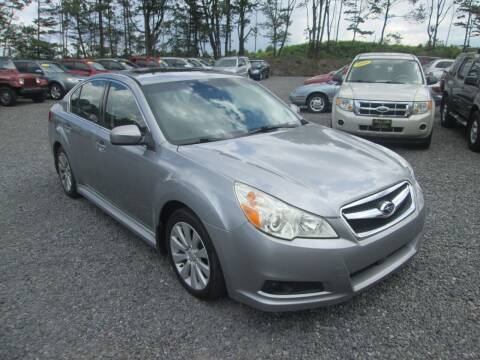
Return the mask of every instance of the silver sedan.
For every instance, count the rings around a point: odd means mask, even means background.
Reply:
[[[331,105],[334,97],[341,85],[339,81],[332,80],[328,82],[303,85],[298,87],[290,93],[289,98],[290,102],[302,108],[307,108],[309,112],[318,113],[326,112],[331,109]]]

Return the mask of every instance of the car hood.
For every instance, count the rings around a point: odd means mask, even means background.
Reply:
[[[327,217],[338,217],[342,206],[367,195],[374,193],[410,177],[406,162],[391,151],[370,142],[323,126],[309,124],[299,127],[270,133],[254,135],[216,142],[184,146],[179,146],[179,152],[199,164],[210,168],[212,172],[219,173],[236,181],[242,182],[266,192],[302,209]]]
[[[425,101],[429,99],[429,91],[427,85],[407,84],[393,84],[371,83],[359,83],[345,82],[340,89],[339,96],[347,98],[365,100],[396,101]]]
[[[319,75],[306,79],[304,82],[304,84],[317,83],[326,82],[331,80],[332,79],[332,75],[328,74],[321,74],[323,75]]]

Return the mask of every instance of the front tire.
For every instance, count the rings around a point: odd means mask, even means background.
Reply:
[[[422,140],[423,141],[419,143],[419,147],[422,149],[426,149],[430,148],[431,142],[432,140],[433,130],[428,137]]]
[[[467,126],[467,143],[470,149],[475,152],[480,152],[480,114],[478,111],[474,111]]]
[[[64,97],[65,93],[65,91],[61,85],[57,83],[54,83],[50,85],[49,89],[49,93],[50,97],[54,100],[60,100]]]
[[[307,99],[307,106],[309,111],[313,113],[321,113],[326,112],[328,105],[328,100],[324,94],[316,93],[310,95]]]
[[[456,125],[456,121],[454,117],[450,113],[448,97],[444,95],[441,102],[440,109],[440,120],[442,127],[448,128],[452,128]]]
[[[17,96],[16,92],[12,89],[8,87],[1,87],[0,90],[0,104],[4,106],[12,106],[16,104],[17,102]]]
[[[67,155],[65,151],[61,147],[57,150],[56,159],[56,166],[60,181],[63,189],[67,196],[73,198],[77,198],[79,195],[77,191],[77,186],[76,179],[74,175]]]
[[[221,266],[211,240],[206,230],[200,220],[189,210],[185,208],[181,208],[173,213],[170,217],[167,223],[166,238],[169,258],[173,269],[182,286],[191,294],[196,297],[202,299],[215,299],[221,296],[225,293],[225,286]]]

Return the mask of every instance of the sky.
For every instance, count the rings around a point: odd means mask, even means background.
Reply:
[[[391,14],[397,15],[387,24],[386,34],[391,33],[399,33],[403,36],[402,44],[413,45],[424,44],[427,40],[427,25],[423,23],[417,23],[405,20],[402,16],[408,12],[411,8],[405,3],[399,3],[392,9]],[[291,34],[288,43],[293,44],[303,43],[307,41],[305,30],[307,26],[307,10],[304,8],[298,8],[294,10],[292,18],[292,24],[289,31]],[[363,29],[374,31],[374,34],[358,38],[358,40],[371,41],[378,41],[381,32],[382,20],[378,19],[370,19],[364,24]],[[16,13],[17,23],[30,24],[36,15],[36,4],[34,3]],[[463,45],[464,30],[460,28],[452,26],[448,40],[448,45]],[[452,8],[446,16],[444,21],[439,29],[438,40],[446,42],[450,20],[456,9]],[[351,40],[353,35],[351,31],[346,31],[347,23],[344,19],[345,15],[343,15],[340,25],[339,40]],[[257,38],[257,49],[264,49],[268,44],[268,40],[260,34]],[[255,42],[252,35],[248,40],[246,46],[247,50],[253,51],[255,46]],[[480,46],[480,38],[472,38],[471,43],[472,48]],[[260,12],[257,16],[257,23],[263,22]],[[251,15],[251,22],[253,26],[255,23],[255,15]],[[236,45],[236,41],[233,41],[233,49]],[[235,31],[233,36],[235,39]]]

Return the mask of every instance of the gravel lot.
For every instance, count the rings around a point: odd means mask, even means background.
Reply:
[[[259,312],[228,299],[207,303],[189,296],[177,281],[167,261],[125,228],[84,199],[72,200],[64,195],[56,176],[47,139],[47,112],[53,102],[38,104],[23,100],[17,107],[0,109],[0,359],[90,359],[94,358],[231,359],[341,359],[358,358],[479,359],[480,352],[480,156],[467,149],[462,129],[446,130],[436,124],[432,146],[428,151],[399,146],[394,148],[412,164],[424,189],[428,211],[424,246],[416,258],[400,271],[377,286],[341,305],[304,312],[272,314]],[[303,79],[274,77],[262,83],[284,98]],[[307,119],[326,124],[330,116],[306,114]]]

